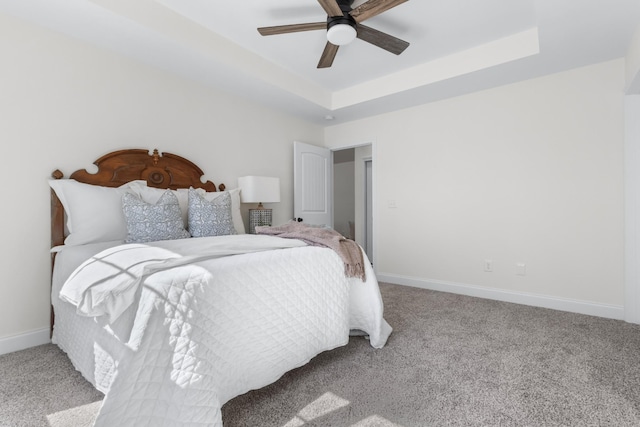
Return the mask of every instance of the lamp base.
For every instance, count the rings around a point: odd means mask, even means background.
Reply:
[[[255,227],[260,226],[272,226],[272,209],[261,209],[249,209],[249,234],[255,234]]]

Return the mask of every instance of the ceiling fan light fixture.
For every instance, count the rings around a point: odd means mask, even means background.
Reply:
[[[345,45],[351,43],[357,36],[357,31],[352,25],[348,24],[341,23],[332,26],[328,29],[327,33],[327,37],[328,41],[334,45],[339,46]]]

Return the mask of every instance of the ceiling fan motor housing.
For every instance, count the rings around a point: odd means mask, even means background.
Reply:
[[[346,35],[342,36],[347,38],[354,37],[355,39],[355,35],[357,30],[357,24],[354,18],[350,14],[352,8],[351,6],[354,0],[338,0],[336,1],[343,13],[343,16],[328,16],[327,21],[327,29],[328,33],[332,27],[339,25],[345,25],[352,28],[354,32],[354,36],[348,36]]]
[[[349,14],[352,10],[351,6],[355,0],[337,0],[336,2],[339,6],[343,13],[343,16],[328,16],[327,21],[327,30],[336,25],[342,24],[351,26],[355,29],[357,24],[354,18]]]
[[[327,30],[336,25],[348,25],[356,29],[357,25],[355,19],[351,16],[348,13],[341,17],[328,17],[327,22]]]

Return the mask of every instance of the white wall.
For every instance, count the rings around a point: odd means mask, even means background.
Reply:
[[[634,323],[640,323],[640,195],[640,92],[640,25],[633,36],[625,59],[626,73],[625,120],[625,320]]]
[[[627,93],[640,93],[640,26],[638,26],[631,40],[629,48],[626,57],[625,56],[626,65],[625,69]]]
[[[332,127],[325,129],[325,144],[331,149],[367,141],[375,141],[375,176],[376,268],[380,278],[396,282],[611,316],[622,318],[623,292],[623,162],[624,128],[623,93],[625,82],[625,61],[617,60]],[[526,276],[516,276],[516,263],[526,263]],[[493,260],[493,272],[483,272],[483,260]],[[393,199],[398,208],[387,207]]]
[[[113,53],[95,48],[0,13],[0,115],[1,119],[0,132],[4,161],[0,173],[3,184],[4,209],[0,213],[4,227],[3,242],[5,250],[0,258],[0,352],[16,349],[14,335],[48,337],[50,269],[49,256],[50,217],[49,190],[46,180],[54,169],[59,168],[67,175],[112,150],[138,147],[170,152],[186,157],[199,165],[213,182],[232,188],[237,185],[237,177],[248,174],[281,177],[282,203],[272,205],[276,224],[292,218],[292,141],[299,140],[320,144],[324,135],[320,128],[273,112],[230,95],[192,83]]]
[[[627,322],[640,323],[640,119],[640,95],[626,95],[625,100],[625,318]]]

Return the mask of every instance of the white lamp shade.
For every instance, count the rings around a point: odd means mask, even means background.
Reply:
[[[240,194],[242,203],[273,203],[280,202],[280,182],[279,178],[272,177],[252,176],[238,177],[238,183],[241,190]]]

